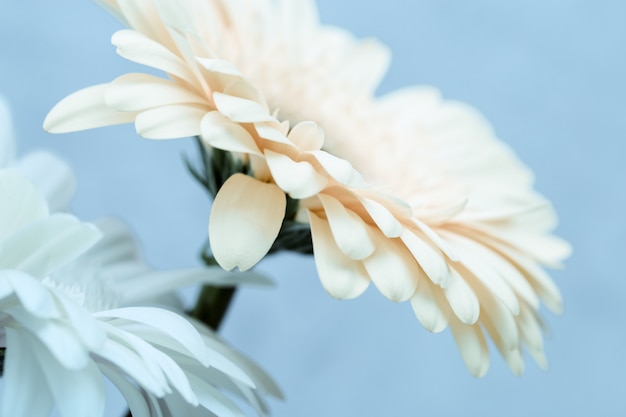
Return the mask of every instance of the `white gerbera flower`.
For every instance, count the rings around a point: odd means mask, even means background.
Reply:
[[[355,41],[347,32],[319,25],[313,0],[215,0],[100,0],[110,10],[132,29],[117,32],[112,38],[120,56],[165,72],[169,80],[146,74],[126,74],[113,82],[84,89],[62,100],[49,114],[44,126],[55,133],[133,121],[140,136],[158,139],[199,135],[207,145],[235,153],[251,163],[253,176],[234,174],[217,193],[210,218],[209,235],[214,256],[225,269],[249,269],[269,251],[285,217],[285,193],[300,201],[299,219],[310,224],[317,268],[324,288],[337,299],[358,297],[372,281],[383,295],[393,301],[409,301],[423,326],[434,333],[450,327],[469,370],[478,377],[487,371],[489,359],[485,332],[490,336],[514,373],[523,372],[522,346],[526,348],[541,366],[545,366],[539,310],[541,301],[554,311],[561,310],[561,295],[542,267],[556,267],[570,253],[569,245],[550,234],[557,221],[549,203],[533,191],[531,172],[494,135],[486,121],[467,105],[442,101],[436,91],[426,88],[409,88],[379,99],[372,95],[388,64],[388,49],[374,41]]]
[[[227,416],[244,415],[236,403],[223,392],[230,391],[247,401],[261,414],[268,412],[261,395],[266,392],[280,397],[278,389],[264,372],[220,340],[202,325],[166,309],[139,305],[167,299],[176,288],[192,284],[233,285],[244,282],[265,282],[263,277],[253,274],[229,276],[220,268],[167,271],[154,271],[140,261],[135,241],[120,223],[111,220],[99,221],[97,227],[63,213],[50,213],[48,202],[40,189],[19,171],[28,171],[56,203],[66,206],[67,180],[73,185],[73,176],[60,161],[42,153],[44,166],[63,167],[51,181],[38,178],[39,165],[23,161],[38,161],[31,156],[17,162],[11,154],[2,161],[12,167],[0,170],[0,347],[6,348],[3,389],[0,401],[0,416],[47,417],[55,405],[62,417],[98,417],[103,415],[105,394],[103,375],[111,380],[127,400],[134,417],[159,417],[168,415]],[[0,137],[0,157],[14,152],[13,138],[8,134]],[[0,128],[7,133],[9,122],[7,108],[0,101]],[[62,197],[55,196],[53,191],[61,191]]]
[[[235,404],[219,388],[236,389],[245,397],[254,399],[260,413],[264,410],[257,388],[280,395],[265,375],[207,331],[202,334],[186,319],[170,311],[153,307],[119,307],[169,292],[181,283],[207,282],[219,285],[225,283],[223,270],[215,280],[204,270],[154,272],[139,262],[118,227],[105,227],[114,231],[92,247],[102,234],[97,228],[66,214],[49,214],[45,200],[33,185],[15,172],[0,170],[0,325],[6,339],[5,386],[0,408],[1,416],[47,416],[55,403],[62,416],[102,416],[104,404],[103,375],[107,376],[125,396],[135,417],[168,415],[172,408],[202,409],[197,415],[243,415]],[[150,283],[142,297],[138,293]]]

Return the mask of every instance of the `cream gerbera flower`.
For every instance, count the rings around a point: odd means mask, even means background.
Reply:
[[[64,132],[133,121],[140,136],[158,139],[199,135],[206,145],[235,153],[250,164],[253,176],[234,174],[219,190],[211,212],[209,235],[215,257],[225,269],[249,269],[269,251],[285,216],[285,193],[300,201],[298,219],[310,223],[317,268],[324,288],[336,298],[356,298],[373,282],[384,296],[394,301],[410,301],[417,318],[429,331],[438,332],[449,326],[471,373],[482,376],[488,368],[487,332],[514,373],[523,372],[523,345],[541,366],[545,366],[539,310],[541,300],[554,311],[562,309],[559,291],[541,267],[556,267],[570,252],[567,244],[549,234],[557,222],[549,203],[532,190],[532,175],[494,135],[488,124],[472,109],[462,104],[442,101],[435,90],[413,87],[376,100],[372,95],[388,64],[387,48],[374,41],[357,41],[342,30],[319,25],[313,1],[104,0],[100,1],[132,29],[117,32],[112,38],[120,56],[166,72],[169,80],[145,74],[127,74],[110,83],[87,88],[64,99],[49,114],[44,126],[51,132]]]

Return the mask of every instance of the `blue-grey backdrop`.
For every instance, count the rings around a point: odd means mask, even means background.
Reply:
[[[380,92],[411,84],[432,84],[441,89],[446,97],[470,102],[487,116],[499,134],[537,174],[537,188],[553,201],[562,218],[558,233],[572,242],[576,251],[564,270],[553,274],[565,297],[565,313],[559,317],[547,315],[552,331],[545,344],[551,368],[545,373],[529,362],[524,377],[514,377],[496,355],[486,378],[476,380],[466,372],[449,333],[433,336],[421,328],[407,305],[393,305],[372,289],[356,301],[335,301],[325,294],[318,281],[312,259],[287,255],[265,261],[261,267],[276,279],[276,289],[240,291],[222,334],[272,372],[286,393],[286,402],[272,402],[274,416],[559,416],[625,416],[626,277],[623,270],[626,253],[626,165],[624,161],[626,133],[626,1],[550,0],[473,1],[319,0],[323,22],[341,25],[361,36],[376,36],[391,46],[395,59]],[[85,220],[111,214],[124,218],[137,232],[149,261],[157,267],[182,267],[197,263],[196,254],[205,237],[210,202],[185,172],[181,155],[194,152],[191,140],[150,141],[137,138],[131,125],[58,136],[47,135],[40,127],[45,114],[59,99],[78,88],[110,80],[137,67],[116,56],[108,38],[120,25],[90,1],[2,0],[0,12],[0,91],[12,102],[21,152],[43,147],[55,150],[74,166],[80,182],[73,209]],[[119,415],[122,404],[109,406],[109,415]]]

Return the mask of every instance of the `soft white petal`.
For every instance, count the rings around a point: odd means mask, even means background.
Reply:
[[[420,280],[427,278],[411,254],[402,243],[399,239],[389,239],[381,233],[377,231],[373,231],[372,235],[376,246],[375,252],[369,257],[363,260],[363,263],[367,272],[376,286],[383,295],[393,301],[399,302],[408,300],[413,296]]]
[[[125,399],[133,417],[152,417],[150,413],[150,407],[148,403],[137,387],[125,378],[120,375],[119,373],[105,365],[100,365],[100,370],[118,389]]]
[[[61,321],[37,318],[18,306],[4,310],[16,321],[41,342],[60,365],[66,369],[77,370],[83,369],[89,363],[89,353],[74,329]]]
[[[260,150],[251,134],[240,124],[233,122],[217,111],[207,112],[201,122],[201,136],[203,143],[212,147],[233,152],[251,153],[257,155],[262,155]]]
[[[22,307],[31,314],[41,318],[46,318],[50,319],[60,317],[60,312],[49,289],[43,285],[39,280],[19,270],[2,270],[0,273],[0,280],[9,285],[20,301]]]
[[[124,29],[115,33],[112,38],[112,42],[117,48],[117,53],[121,56],[134,62],[149,66],[160,70],[193,84],[195,79],[194,75],[189,69],[186,63],[179,57],[157,42],[136,31]]]
[[[188,375],[193,388],[197,395],[202,406],[212,412],[217,416],[222,416],[245,417],[245,415],[234,402],[212,386],[201,379],[192,375]]]
[[[369,277],[361,261],[356,261],[343,254],[342,250],[338,247],[332,232],[328,221],[320,218],[312,212],[309,211],[309,215],[313,245],[315,256],[314,258],[321,283],[327,292],[332,296],[339,299],[349,299],[357,297],[363,293],[368,287],[370,282]]]
[[[336,244],[345,255],[354,260],[361,260],[371,255],[375,249],[375,245],[370,233],[370,226],[366,225],[359,216],[350,210],[345,208],[338,199],[326,194],[319,194],[319,198],[322,204],[333,234]]]
[[[86,251],[101,237],[101,232],[91,225],[86,223],[82,223],[74,217],[66,214],[55,214],[47,218],[35,222],[16,233],[1,244],[2,254],[0,258],[0,268],[9,268],[18,269],[34,276],[42,278]]]
[[[456,316],[463,323],[469,325],[476,323],[480,314],[480,304],[476,295],[472,289],[465,281],[461,275],[452,267],[450,269],[450,277],[447,285],[443,290],[444,294]]]
[[[36,220],[41,219],[48,215],[48,207],[46,201],[34,185],[18,174],[9,170],[0,171],[0,245],[8,237],[24,226]]]
[[[163,337],[173,338],[171,339],[178,341],[183,351],[187,351],[202,363],[208,365],[205,346],[201,337],[195,329],[187,320],[175,313],[162,309],[150,307],[127,307],[119,309],[108,310],[95,313],[96,317],[103,318],[117,318],[139,323],[158,329],[163,333]]]
[[[107,105],[120,111],[129,111],[134,112],[162,106],[169,106],[182,104],[186,105],[195,104],[202,106],[207,104],[207,99],[195,93],[184,85],[150,75],[137,73],[131,73],[120,76],[110,83],[105,94],[105,100]]]
[[[218,193],[212,207],[209,223],[209,239],[213,254],[220,265],[227,270],[231,270],[237,267],[242,271],[249,269],[262,259],[270,249],[279,232],[285,214],[286,202],[286,197],[283,191],[274,184],[261,182],[249,176],[242,174],[235,174],[226,181]]]
[[[311,153],[328,174],[339,183],[347,186],[360,188],[369,186],[363,178],[359,172],[346,160],[336,157],[329,153],[324,151],[312,151]]]
[[[489,367],[489,355],[487,343],[483,333],[478,325],[467,325],[460,322],[452,316],[450,321],[450,325],[455,341],[463,359],[469,371],[476,377],[481,377],[485,375]]]
[[[428,243],[413,232],[408,229],[404,229],[400,237],[402,241],[409,250],[429,278],[436,284],[442,287],[446,287],[449,277],[449,269],[443,254],[435,247]]]
[[[271,122],[275,121],[275,118],[271,116],[266,107],[256,101],[215,92],[213,95],[213,99],[218,110],[232,121],[242,123]]]
[[[286,155],[268,150],[265,150],[265,155],[268,166],[277,185],[285,192],[295,199],[304,199],[312,196],[320,192],[328,184],[328,179],[315,170],[315,169],[310,163],[303,161],[295,161]]]
[[[72,170],[67,164],[52,154],[47,152],[34,152],[27,155],[19,161],[17,168],[19,172],[35,184],[38,189],[45,197],[48,203],[49,209],[52,212],[67,210],[76,187],[76,180]]]
[[[411,305],[416,316],[422,325],[429,331],[436,333],[443,331],[447,327],[448,321],[451,311],[440,289],[435,288],[434,285],[426,280],[421,280],[415,293],[410,299]]]
[[[105,401],[105,388],[103,379],[96,365],[90,361],[84,368],[76,370],[66,368],[52,357],[47,349],[38,343],[34,343],[33,349],[53,395],[55,404],[60,414],[64,417],[99,417],[104,413]]]
[[[129,123],[135,120],[136,113],[132,112],[121,112],[106,105],[105,96],[109,84],[99,84],[78,91],[66,97],[56,104],[46,117],[43,126],[46,131],[53,133],[63,133],[119,124]]]
[[[30,339],[21,331],[9,327],[5,329],[7,334],[7,348],[4,363],[4,381],[0,405],[0,416],[5,417],[25,416],[32,417],[49,417],[54,401],[48,384],[42,372],[39,362],[35,358],[34,348]],[[36,401],[33,401],[33,393],[37,393]]]
[[[403,226],[385,206],[369,198],[361,198],[360,200],[364,207],[385,236],[389,238],[397,238],[402,234]]]
[[[309,151],[316,151],[322,148],[324,141],[324,133],[320,126],[310,121],[297,123],[290,131],[288,137],[302,152]]]
[[[201,134],[200,124],[203,117],[209,110],[207,107],[189,104],[179,104],[159,107],[142,111],[137,115],[135,124],[137,133],[141,136],[150,139],[169,139],[196,136]]]

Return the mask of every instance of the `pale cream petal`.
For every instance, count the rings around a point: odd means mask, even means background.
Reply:
[[[239,124],[233,122],[217,111],[207,112],[201,122],[201,139],[206,145],[231,152],[239,152],[259,155],[263,155],[251,134]]]
[[[277,236],[285,214],[286,202],[285,193],[275,184],[261,182],[243,174],[235,174],[228,179],[219,191],[212,206],[209,223],[209,239],[213,254],[220,265],[227,270],[231,270],[237,267],[242,271],[249,269],[262,259],[268,252]]]
[[[115,33],[112,38],[112,42],[117,48],[117,53],[121,56],[131,61],[158,69],[187,82],[192,86],[195,82],[195,78],[192,71],[188,67],[186,63],[178,56],[159,43],[136,31],[125,29]]]
[[[415,293],[410,299],[411,305],[416,316],[422,325],[429,331],[436,333],[443,331],[447,326],[451,311],[449,306],[443,296],[442,291],[426,280],[421,280]]]
[[[444,294],[457,318],[464,324],[471,325],[477,322],[480,314],[480,304],[476,295],[472,289],[459,274],[454,267],[450,267],[450,277],[447,285],[443,290]]]
[[[312,151],[310,153],[331,177],[341,184],[352,187],[363,188],[367,187],[368,185],[361,175],[348,161],[334,156],[324,151]]]
[[[320,126],[315,123],[310,121],[300,122],[293,127],[289,133],[288,137],[302,152],[309,151],[316,151],[322,148],[324,141],[324,133]]]
[[[315,170],[313,166],[307,162],[303,161],[298,162],[280,153],[274,152],[269,150],[265,150],[265,155],[268,166],[277,185],[285,192],[295,199],[304,199],[312,196],[320,192],[328,184],[328,179]]]
[[[489,354],[486,340],[482,331],[478,325],[471,325],[463,324],[451,315],[450,325],[455,341],[463,359],[469,371],[476,377],[481,377],[485,375],[489,367]]]
[[[233,121],[243,123],[270,122],[275,121],[275,118],[270,115],[266,108],[258,102],[242,98],[215,92],[213,95],[213,99],[218,110]]]
[[[121,112],[106,105],[105,98],[105,94],[109,84],[100,84],[80,90],[66,97],[56,104],[46,117],[43,126],[46,131],[53,133],[62,133],[83,130],[112,125],[128,123],[134,121],[137,113],[131,112]]]
[[[408,300],[413,296],[420,280],[424,279],[428,279],[418,265],[412,255],[404,245],[400,239],[389,239],[377,230],[373,230],[372,233],[376,247],[375,252],[369,257],[363,260],[364,266],[375,285],[383,295],[393,301],[399,302]]]
[[[349,299],[357,297],[363,293],[369,285],[370,281],[369,277],[361,262],[356,261],[344,255],[336,243],[328,221],[322,219],[309,210],[309,217],[315,257],[314,257],[319,277],[322,284],[326,291],[332,296],[339,299]]]
[[[457,255],[447,243],[437,234],[435,230],[422,222],[418,218],[414,217],[412,219],[413,224],[414,224],[451,260],[455,262],[459,260]]]
[[[391,238],[396,238],[402,235],[403,226],[386,207],[374,200],[367,198],[360,198],[360,201],[374,221],[386,237]]]
[[[140,111],[156,107],[181,104],[190,104],[207,105],[207,99],[194,93],[183,85],[161,78],[146,74],[130,73],[117,78],[110,84],[105,93],[105,101],[107,105],[120,111]]]
[[[191,105],[169,105],[143,111],[137,115],[135,124],[137,132],[140,136],[150,139],[169,139],[196,136],[201,134],[201,123],[202,119],[209,110],[208,108]]]
[[[291,149],[296,152],[298,151],[294,144],[283,134],[279,128],[281,126],[275,121],[272,123],[255,123],[254,127],[260,137],[267,140],[283,145],[287,145]]]
[[[343,254],[354,260],[361,260],[366,258],[372,254],[375,249],[375,245],[370,233],[370,226],[366,225],[355,213],[345,208],[340,201],[331,196],[322,193],[318,196],[324,208],[325,213],[329,223],[337,246]]]
[[[442,287],[447,286],[450,273],[448,266],[443,255],[438,248],[434,247],[426,241],[408,229],[404,229],[400,237],[405,245],[413,255],[416,260],[429,278],[436,284]]]
[[[201,64],[203,68],[210,72],[214,72],[227,75],[238,77],[243,77],[243,75],[239,69],[236,66],[229,62],[221,59],[213,58],[195,58]]]

